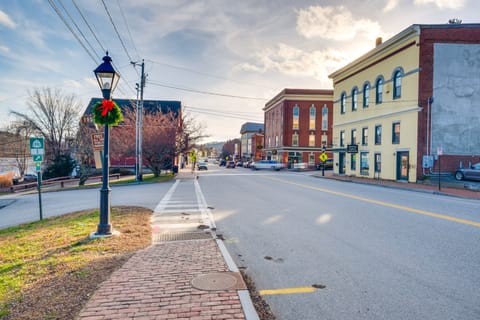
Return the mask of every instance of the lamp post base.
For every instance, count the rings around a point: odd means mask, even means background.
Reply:
[[[91,233],[89,237],[89,239],[106,238],[106,237],[117,236],[121,234],[119,231],[114,230],[107,234],[100,234],[96,232]]]

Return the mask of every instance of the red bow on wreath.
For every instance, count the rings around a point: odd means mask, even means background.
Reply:
[[[97,110],[101,111],[101,116],[105,117],[106,115],[107,117],[108,112],[113,110],[114,106],[114,102],[113,101],[104,99],[101,104],[97,107]]]

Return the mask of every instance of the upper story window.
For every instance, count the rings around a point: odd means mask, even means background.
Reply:
[[[401,96],[402,78],[403,74],[402,70],[398,70],[394,72],[393,79],[393,98],[396,99],[400,98]]]
[[[309,147],[314,147],[315,145],[315,134],[310,134],[309,137]]]
[[[345,131],[340,131],[340,147],[344,147],[345,145]]]
[[[309,129],[311,130],[315,130],[316,122],[316,109],[314,105],[313,104],[310,108],[309,113]]]
[[[346,109],[346,94],[344,91],[341,95],[340,104],[340,113],[343,114],[345,113]]]
[[[399,144],[400,142],[400,122],[394,122],[392,125],[392,144]]]
[[[325,104],[322,108],[322,126],[321,130],[324,131],[328,131],[328,108]]]
[[[358,93],[358,88],[356,87],[352,89],[352,111],[356,111],[357,109],[357,105],[358,97],[357,99]]]
[[[377,145],[381,145],[382,131],[382,126],[380,125],[376,125],[375,128],[375,144]]]
[[[352,145],[357,144],[356,137],[356,129],[352,129],[351,132],[351,143]]]
[[[279,146],[279,142],[278,135],[276,135],[275,138],[275,146]]]
[[[369,103],[370,86],[370,82],[369,84],[368,82],[364,84],[363,89],[363,108],[364,108],[368,107]]]
[[[293,108],[293,129],[299,130],[299,109],[298,105],[295,105]]]
[[[383,99],[383,86],[384,82],[383,77],[379,77],[376,81],[376,86],[375,91],[376,89],[376,94],[375,98],[376,100],[376,104],[381,104]]]
[[[362,145],[364,145],[364,146],[368,145],[368,127],[364,127],[363,129],[362,127]]]
[[[298,134],[293,134],[292,137],[292,146],[298,146],[299,143],[298,140],[299,137]]]

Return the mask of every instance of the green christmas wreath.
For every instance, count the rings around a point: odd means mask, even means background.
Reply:
[[[123,120],[123,116],[120,107],[116,103],[111,100],[105,99],[95,105],[93,111],[94,116],[94,120],[95,124],[112,126],[117,125]]]

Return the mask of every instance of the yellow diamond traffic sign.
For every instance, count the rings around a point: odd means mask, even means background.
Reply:
[[[324,161],[328,160],[328,157],[326,153],[324,152],[320,154],[319,158],[322,162],[326,162]]]

